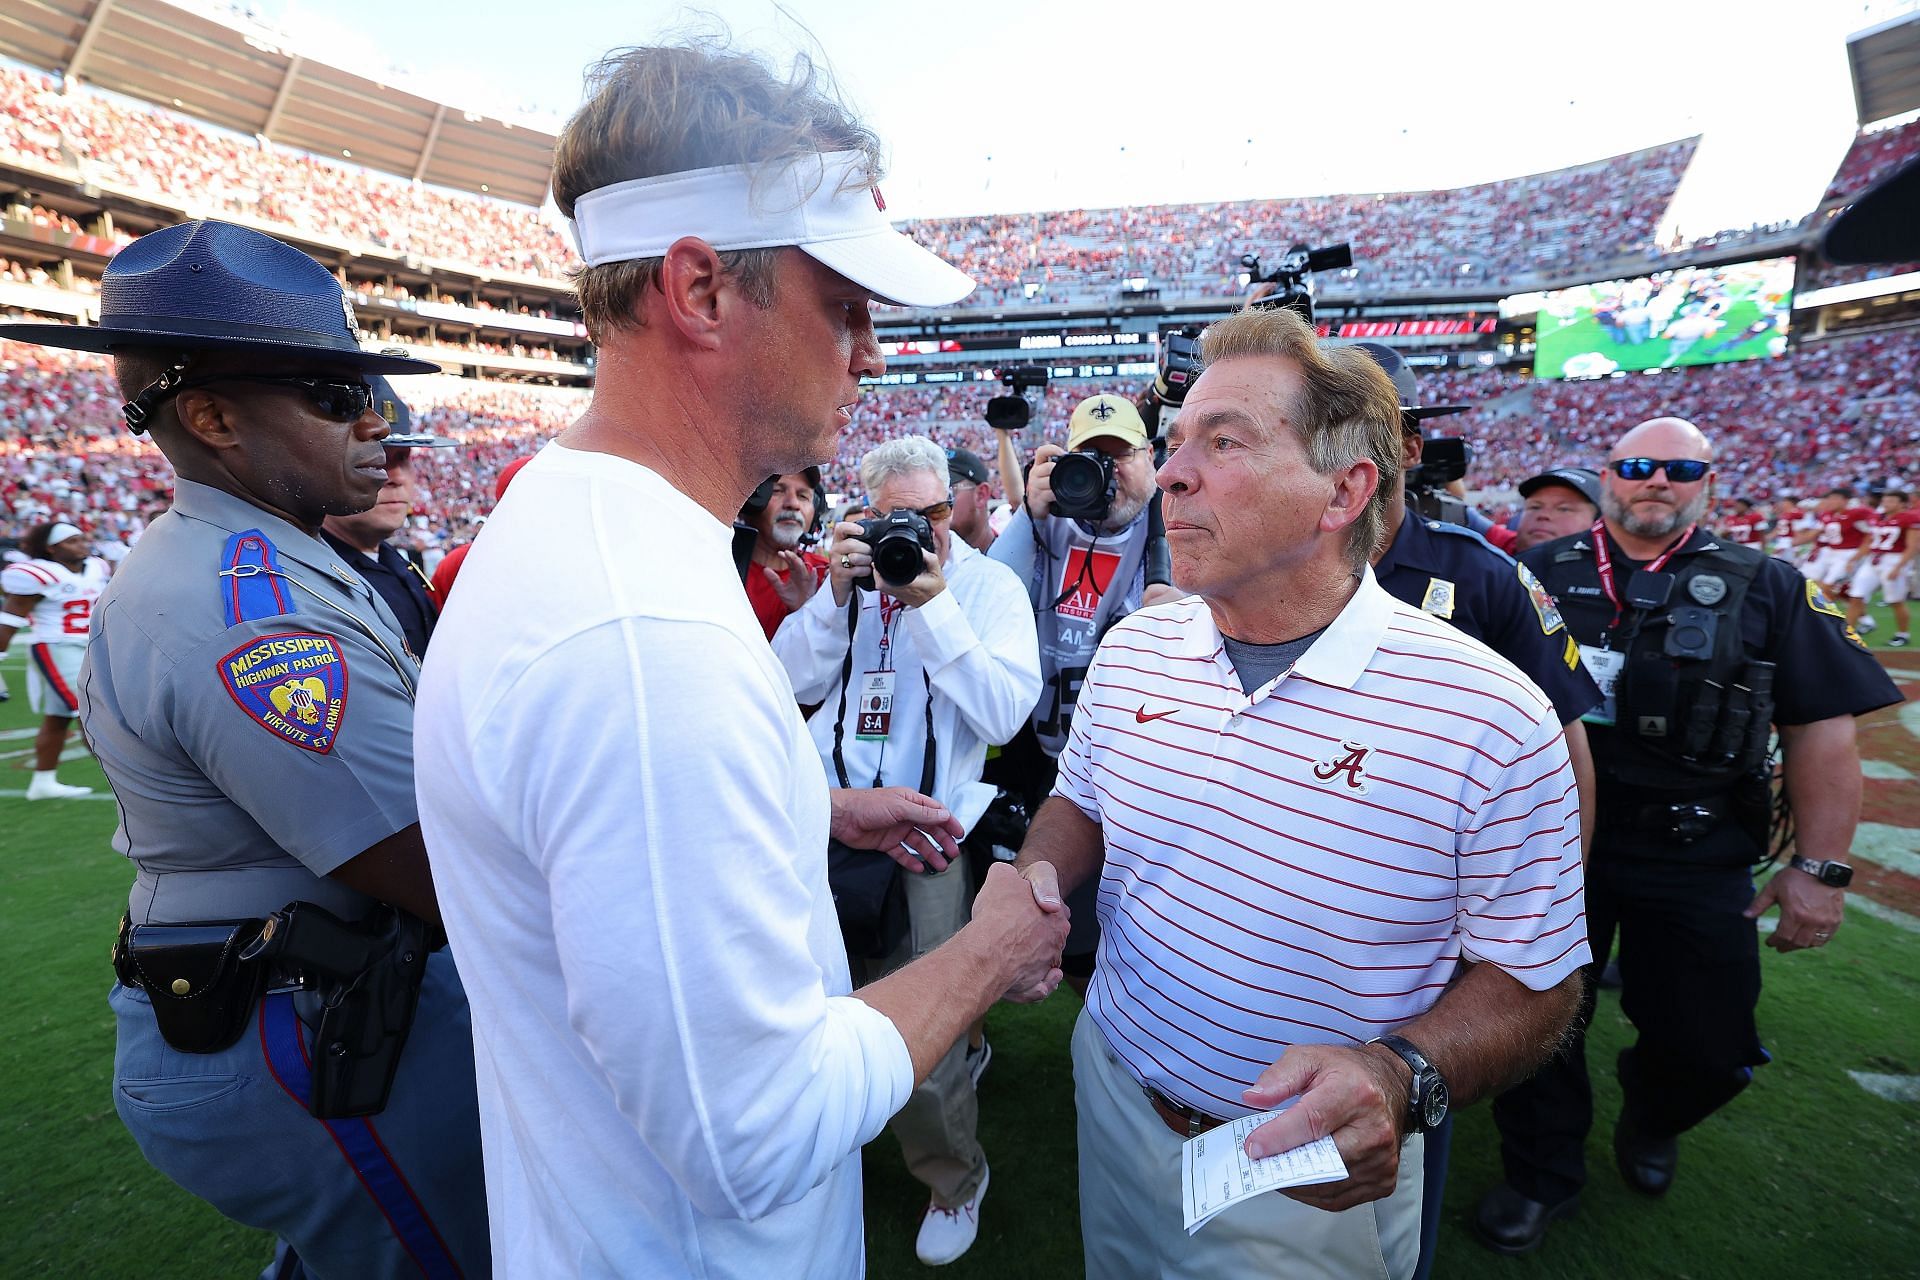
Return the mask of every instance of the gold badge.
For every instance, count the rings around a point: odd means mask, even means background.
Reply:
[[[1436,577],[1430,579],[1421,606],[1423,610],[1437,617],[1450,620],[1455,610],[1455,585],[1452,581]]]

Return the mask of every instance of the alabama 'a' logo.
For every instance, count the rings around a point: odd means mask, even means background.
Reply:
[[[262,636],[236,649],[219,660],[217,671],[232,700],[248,718],[276,737],[309,751],[324,755],[331,752],[344,716],[347,688],[347,664],[335,637],[308,632],[287,632]]]
[[[1316,763],[1312,769],[1314,777],[1321,782],[1336,786],[1342,786],[1353,794],[1361,796],[1368,794],[1368,779],[1365,770],[1365,762],[1372,748],[1346,739],[1340,743],[1339,748],[1330,758]]]

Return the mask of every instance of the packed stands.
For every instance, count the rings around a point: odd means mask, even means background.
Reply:
[[[1143,276],[1164,293],[1228,296],[1239,292],[1242,253],[1277,254],[1295,242],[1352,242],[1356,263],[1344,281],[1356,288],[1393,289],[1526,282],[1540,272],[1577,273],[1581,260],[1639,250],[1647,243],[1696,147],[1696,138],[1552,172],[1449,190],[941,219],[907,224],[920,239],[955,258],[981,281],[976,303],[1060,302],[1113,293],[1129,277]],[[179,115],[89,92],[67,92],[51,76],[0,67],[0,116],[8,121],[0,152],[98,183],[176,197],[190,192],[196,205],[450,263],[559,281],[576,261],[563,234],[531,208],[426,187],[224,132]]]
[[[1893,127],[1871,132],[1863,131],[1858,134],[1837,169],[1822,200],[1823,204],[1857,195],[1904,161],[1920,153],[1920,119]]]
[[[1615,436],[1642,419],[1669,412],[1694,420],[1718,442],[1721,492],[1754,496],[1813,494],[1836,482],[1865,486],[1892,476],[1920,484],[1920,346],[1907,330],[1806,346],[1774,359],[1581,382],[1536,380],[1497,370],[1423,373],[1422,398],[1429,403],[1470,403],[1472,412],[1433,423],[1429,429],[1468,437],[1476,455],[1470,482],[1496,513],[1520,480],[1561,462],[1596,463]],[[0,482],[13,535],[54,513],[75,520],[105,540],[125,539],[167,498],[172,477],[157,450],[119,425],[119,396],[99,358],[0,342]],[[404,381],[422,429],[457,437],[461,448],[420,452],[418,526],[401,537],[430,555],[471,538],[490,507],[498,470],[550,440],[585,407],[587,392],[429,376]],[[996,444],[980,415],[997,384],[979,383],[869,389],[826,477],[830,492],[858,493],[857,460],[867,449],[890,436],[916,432],[971,449],[996,468]],[[1027,456],[1043,440],[1060,441],[1073,403],[1097,391],[1138,392],[1130,383],[1055,383],[1035,398],[1034,425],[1020,441]]]
[[[919,240],[954,260],[981,282],[982,301],[1017,302],[1035,284],[1034,301],[1071,301],[1091,293],[1113,293],[1130,277],[1145,277],[1165,294],[1235,295],[1242,291],[1240,256],[1251,252],[1270,261],[1295,243],[1351,243],[1355,262],[1339,282],[1376,290],[1526,282],[1541,273],[1577,274],[1580,262],[1635,251],[1647,244],[1698,144],[1693,138],[1585,165],[1482,185],[1443,190],[929,220],[907,224]]]
[[[563,234],[531,208],[445,191],[384,176],[332,160],[276,148],[168,112],[86,92],[66,92],[53,78],[31,71],[0,67],[0,117],[8,126],[0,140],[4,153],[105,186],[187,200],[210,212],[240,215],[438,261],[558,281],[575,260]]]

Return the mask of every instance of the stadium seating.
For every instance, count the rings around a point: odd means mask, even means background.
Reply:
[[[1228,296],[1239,293],[1240,254],[1277,255],[1295,242],[1352,242],[1356,263],[1342,283],[1380,289],[1524,284],[1540,271],[1575,272],[1581,261],[1639,251],[1646,245],[1696,147],[1690,139],[1566,169],[1451,190],[929,220],[907,224],[915,235],[959,261],[981,281],[978,303],[1065,302],[1111,296],[1126,277],[1144,276],[1164,294]],[[172,113],[87,92],[68,93],[43,73],[0,67],[0,111],[12,124],[0,140],[0,155],[116,187],[191,196],[196,207],[251,216],[438,261],[559,281],[577,261],[564,235],[530,208],[425,187],[332,160],[270,147]]]
[[[1920,347],[1907,330],[1801,347],[1780,358],[1583,382],[1539,381],[1495,370],[1424,374],[1421,397],[1429,403],[1472,403],[1473,411],[1431,424],[1436,432],[1465,435],[1475,447],[1471,484],[1495,510],[1512,500],[1517,481],[1561,462],[1597,463],[1612,438],[1641,419],[1669,412],[1694,420],[1718,442],[1721,492],[1754,496],[1815,494],[1835,482],[1865,486],[1890,476],[1920,482]],[[120,427],[118,394],[101,359],[0,342],[0,483],[14,529],[59,513],[109,540],[133,533],[169,490],[170,472],[155,448]],[[419,454],[419,527],[402,537],[429,551],[469,540],[492,503],[495,476],[509,461],[532,452],[564,428],[587,402],[583,391],[430,377],[405,382],[423,429],[455,436],[463,447]],[[885,438],[914,432],[970,448],[994,467],[996,444],[980,415],[997,385],[985,383],[869,389],[826,477],[830,492],[856,493],[858,457]],[[1073,403],[1100,390],[1133,395],[1139,388],[1121,383],[1055,383],[1036,401],[1035,428],[1021,440],[1027,455],[1042,439],[1060,443]]]

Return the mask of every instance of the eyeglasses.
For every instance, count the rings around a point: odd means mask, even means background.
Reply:
[[[953,513],[953,504],[950,500],[938,503],[917,510],[916,514],[920,515],[930,523],[936,523],[948,519]],[[876,508],[869,506],[867,510],[875,515],[883,514]]]
[[[1610,465],[1615,474],[1622,479],[1630,481],[1645,481],[1657,471],[1664,470],[1669,481],[1673,483],[1692,483],[1700,480],[1710,471],[1711,463],[1695,459],[1677,459],[1661,460],[1645,457],[1630,457],[1613,460]]]

